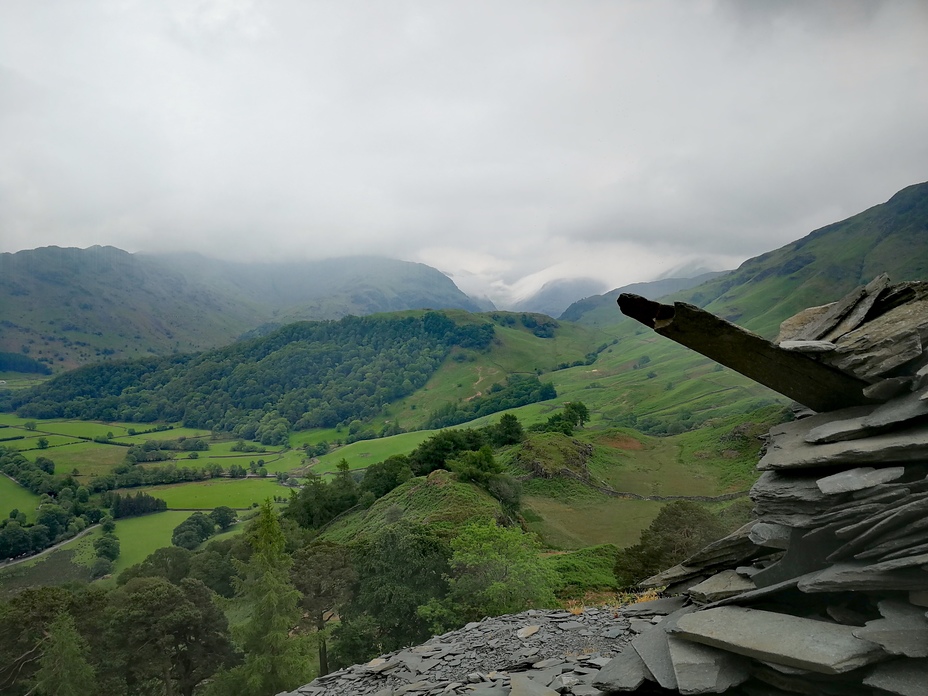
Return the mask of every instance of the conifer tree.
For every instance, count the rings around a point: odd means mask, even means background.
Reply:
[[[299,606],[300,594],[291,583],[289,573],[293,561],[285,552],[285,540],[276,511],[268,498],[261,506],[249,537],[254,551],[248,562],[235,562],[241,576],[236,582],[236,599],[249,617],[232,632],[245,655],[243,663],[215,679],[213,693],[235,693],[244,696],[265,696],[293,689],[311,679],[310,668],[310,646],[306,638],[289,634],[302,618]]]
[[[88,651],[87,644],[77,631],[72,616],[66,612],[61,612],[49,626],[45,650],[39,661],[39,667],[35,675],[34,688],[35,696],[93,696],[98,692],[93,668],[89,664],[86,657]]]

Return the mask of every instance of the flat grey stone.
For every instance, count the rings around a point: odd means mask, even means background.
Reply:
[[[842,533],[843,529],[852,530],[856,534],[849,541],[829,555],[829,560],[833,561],[842,560],[852,556],[872,543],[876,543],[890,533],[901,528],[909,522],[924,518],[928,511],[928,498],[922,494],[918,498],[900,506],[894,510],[890,509],[891,514],[881,518],[869,527],[864,527],[864,523],[837,530],[835,536],[848,536]],[[863,531],[858,531],[863,526]]]
[[[788,340],[779,342],[778,346],[784,350],[805,353],[823,353],[832,351],[836,348],[835,344],[829,341],[813,340]]]
[[[526,677],[518,675],[513,675],[511,679],[511,687],[510,696],[558,696],[558,692]]]
[[[823,424],[809,431],[805,438],[805,442],[812,444],[821,444],[858,439],[871,436],[874,431],[864,425],[865,415],[856,417],[844,419]]]
[[[465,692],[470,696],[509,696],[510,690],[504,686],[497,685],[480,687],[471,691]]]
[[[913,377],[908,376],[904,377],[894,377],[883,379],[873,384],[869,385],[863,389],[864,396],[878,401],[886,401],[910,391],[915,382]]]
[[[867,622],[865,627],[856,629],[853,634],[858,638],[878,644],[889,654],[914,658],[928,658],[928,620],[923,609],[904,602],[884,600],[878,604],[880,612],[884,618]]]
[[[909,592],[909,602],[917,606],[924,607],[928,607],[928,590],[923,591],[915,591]]]
[[[831,495],[851,492],[868,488],[896,480],[905,474],[905,467],[887,467],[878,469],[871,467],[859,467],[834,474],[820,479],[816,482],[820,490],[824,493]]]
[[[791,528],[784,525],[774,524],[762,521],[754,524],[749,535],[750,540],[756,545],[785,550],[788,546],[791,533]]]
[[[826,311],[814,314],[812,319],[797,333],[794,340],[817,340],[827,335],[865,298],[867,294],[865,284],[856,288],[836,302],[828,305]]]
[[[780,324],[779,331],[775,342],[779,344],[785,341],[792,340],[804,340],[808,335],[807,330],[813,323],[818,321],[830,312],[837,303],[834,302],[824,305],[807,308],[788,318]]]
[[[702,568],[693,568],[678,564],[638,583],[638,587],[646,589],[654,589],[682,583],[704,574]]]
[[[928,457],[928,425],[918,425],[903,431],[873,436],[863,439],[835,442],[815,445],[804,442],[809,430],[802,428],[803,424],[814,419],[809,419],[781,427],[780,435],[772,439],[767,451],[758,464],[760,470],[776,470],[855,465],[885,465],[921,461]],[[794,427],[784,431],[789,425]]]
[[[869,381],[875,381],[889,372],[919,357],[922,353],[920,334],[924,329],[928,315],[928,304],[923,300],[917,300],[897,307],[835,340],[836,350],[821,356],[823,361],[842,371],[850,373]]]
[[[745,660],[729,652],[674,637],[668,636],[668,645],[679,692],[685,694],[719,693],[748,679],[750,673]]]
[[[741,594],[756,588],[755,582],[738,574],[735,570],[724,570],[693,587],[688,592],[689,596],[695,600],[707,603]]]
[[[862,425],[867,428],[882,428],[899,425],[908,421],[928,415],[928,402],[922,400],[923,392],[917,391],[894,399],[878,407],[868,416],[862,420]]]
[[[687,606],[668,616],[657,626],[633,639],[631,644],[643,661],[654,678],[661,687],[668,689],[677,689],[677,684],[668,644],[668,632],[674,628],[679,620],[695,610],[694,606]]]
[[[625,606],[620,609],[621,614],[626,617],[648,617],[657,615],[664,616],[674,613],[683,607],[687,601],[685,597],[667,597]]]
[[[897,591],[928,590],[928,573],[911,568],[899,570],[878,570],[874,565],[861,562],[845,562],[836,564],[800,580],[797,585],[799,590],[806,593],[853,591]]]
[[[865,685],[881,689],[886,692],[900,696],[925,696],[928,682],[928,660],[920,659],[901,659],[881,664],[875,667],[863,681]]]
[[[853,636],[853,628],[781,614],[738,607],[718,607],[681,616],[672,630],[673,635],[749,657],[826,674],[840,674],[882,659],[885,653],[877,646]]]
[[[653,681],[653,676],[634,648],[629,644],[624,650],[601,669],[593,680],[593,686],[606,691],[633,691],[646,681]]]
[[[890,278],[884,273],[874,279],[864,287],[864,295],[849,310],[842,320],[823,336],[826,340],[833,341],[860,326],[880,296],[890,285]]]

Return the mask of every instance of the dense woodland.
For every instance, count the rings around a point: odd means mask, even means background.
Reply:
[[[267,336],[203,353],[121,362],[104,362],[68,372],[32,389],[7,394],[0,410],[14,410],[23,417],[116,420],[135,422],[182,422],[185,426],[232,432],[245,439],[269,445],[285,444],[291,429],[329,427],[369,418],[381,412],[383,406],[421,388],[455,346],[479,350],[487,348],[495,335],[492,322],[457,324],[444,313],[427,312],[412,317],[347,317],[339,321],[301,322],[283,327]]]

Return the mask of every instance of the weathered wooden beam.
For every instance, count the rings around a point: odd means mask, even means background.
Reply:
[[[618,299],[618,305],[624,314],[650,327],[658,333],[706,356],[816,411],[827,411],[852,406],[878,403],[864,396],[863,392],[866,382],[819,362],[805,354],[782,349],[764,338],[689,304],[678,302],[673,305],[661,304],[633,294],[621,294]]]

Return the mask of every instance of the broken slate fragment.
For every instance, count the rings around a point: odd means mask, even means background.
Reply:
[[[883,599],[878,605],[883,618],[867,622],[865,627],[856,629],[853,634],[858,638],[878,644],[889,654],[914,658],[928,657],[928,620],[923,609],[904,602]]]
[[[784,350],[805,353],[823,353],[835,350],[835,344],[829,341],[813,340],[787,340],[779,343],[778,346]]]
[[[758,464],[760,470],[778,470],[848,465],[883,465],[921,461],[928,458],[928,425],[919,425],[903,431],[878,435],[862,439],[821,444],[810,444],[804,441],[808,431],[800,426],[814,419],[809,419],[785,426],[780,426],[779,434],[772,439],[767,451]]]
[[[751,580],[740,575],[734,570],[725,570],[692,587],[688,592],[689,596],[696,601],[707,603],[738,595],[757,588]]]
[[[558,696],[558,692],[553,690],[542,684],[526,677],[519,675],[513,675],[511,682],[511,687],[510,696]]]
[[[878,665],[863,681],[865,685],[877,688],[889,693],[901,696],[925,696],[928,680],[928,660],[918,659],[900,659]]]
[[[785,550],[788,546],[791,533],[791,528],[787,526],[765,522],[757,522],[751,529],[749,537],[752,542],[758,546],[762,546]]]
[[[695,610],[695,606],[687,606],[668,616],[658,625],[633,639],[631,645],[636,650],[643,661],[660,686],[667,689],[677,689],[677,684],[669,649],[668,640],[668,632],[674,628],[679,620]]]
[[[593,686],[607,692],[616,691],[633,691],[646,681],[653,681],[654,677],[636,651],[632,646],[628,645],[622,652],[603,667],[593,679]]]
[[[686,597],[668,597],[638,603],[625,606],[620,610],[623,616],[628,617],[648,617],[657,615],[664,616],[674,613],[683,607],[686,603]]]
[[[854,637],[852,628],[778,613],[731,606],[726,606],[700,611],[680,617],[672,631],[673,635],[749,657],[826,674],[840,674],[877,661],[886,657],[878,645]]]
[[[889,467],[876,469],[872,467],[859,467],[825,477],[816,482],[822,492],[830,495],[851,492],[868,488],[895,480],[905,475],[905,467]]]
[[[729,652],[670,636],[668,643],[679,692],[685,694],[719,693],[745,681],[751,675],[744,659]]]
[[[928,590],[928,574],[920,570],[909,568],[898,570],[880,570],[874,565],[861,562],[845,562],[836,564],[800,580],[797,585],[800,591],[807,593],[854,591],[907,591]]]

